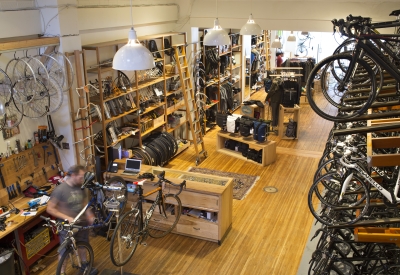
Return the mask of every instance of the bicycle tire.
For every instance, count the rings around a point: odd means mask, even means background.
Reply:
[[[165,210],[160,204],[158,207],[159,213],[152,212],[153,214],[149,221],[147,229],[149,234],[152,238],[160,238],[165,236],[171,232],[176,226],[180,218],[182,211],[182,204],[180,199],[177,195],[170,194],[165,195],[165,200],[168,207]],[[170,210],[171,214],[168,214]]]
[[[126,264],[132,257],[137,247],[139,239],[140,220],[139,215],[142,215],[136,207],[130,211],[126,212],[120,219],[117,224],[112,235],[110,243],[110,256],[112,263],[116,266],[122,266]],[[128,252],[126,256],[123,256],[124,252]]]
[[[370,201],[370,197],[368,189],[360,178],[354,174],[352,183],[345,192],[346,194],[342,202],[338,201],[342,185],[331,180],[333,176],[335,176],[336,172],[332,172],[324,175],[314,182],[309,191],[308,198],[308,202],[309,210],[315,218],[323,224],[328,225],[340,224],[343,225],[349,225],[354,223],[361,219],[366,213],[369,207]],[[357,216],[354,213],[354,209],[350,209],[357,206],[360,210]],[[358,187],[357,192],[352,192],[351,188],[355,185]],[[358,193],[362,192],[364,192],[363,196],[359,198]],[[321,214],[317,214],[319,210],[322,210]],[[346,191],[350,188],[349,192]]]
[[[103,193],[104,191],[105,200],[114,195],[118,197],[123,195],[125,198],[125,200],[121,202],[119,210],[119,214],[122,215],[126,207],[128,196],[128,192],[126,184],[126,182],[122,177],[118,176],[114,176],[107,180],[106,179],[106,184],[111,186],[115,186],[119,187],[123,186],[126,188],[120,192],[113,192],[104,190]],[[105,207],[102,208],[103,210],[106,218],[108,216],[108,212],[106,208]]]
[[[41,55],[34,56],[39,59],[43,63],[45,67],[48,72],[49,76],[54,78],[59,84],[62,88],[64,86],[65,82],[64,67],[60,63],[60,62],[53,57],[47,54],[41,54]]]
[[[50,109],[50,96],[46,87],[38,80],[39,81],[34,82],[34,86],[35,88],[36,94],[33,98],[33,100],[26,104],[24,104],[23,113],[23,115],[32,119],[37,119],[42,117],[48,113]]]
[[[84,249],[86,250],[87,254],[86,256],[89,256],[89,262],[86,261],[87,264],[83,274],[80,270],[79,264],[71,261],[77,257],[72,247],[68,247],[63,254],[57,266],[56,273],[56,275],[67,274],[76,274],[89,275],[91,271],[94,260],[94,253],[92,248],[89,243],[81,241],[77,241],[76,244],[77,248],[81,251]],[[64,272],[62,273],[62,266],[64,265],[64,261],[67,261],[66,264]],[[69,265],[68,262],[68,258],[71,262]],[[81,255],[82,251],[81,253],[80,251],[79,255]],[[82,259],[80,262],[83,263]]]
[[[49,110],[48,113],[50,114],[56,112],[61,106],[63,102],[63,97],[64,95],[61,84],[51,76],[50,77],[48,82],[46,85],[50,98]]]
[[[308,56],[308,52],[307,47],[303,44],[299,44],[297,47],[295,55],[301,57],[306,57]]]
[[[351,87],[351,81],[348,83],[340,83],[336,86],[343,85],[343,90],[338,90],[324,89],[321,97],[320,93],[316,94],[317,99],[314,99],[312,89],[312,85],[314,82],[315,77],[321,69],[327,74],[327,70],[336,60],[341,59],[346,60],[351,62],[352,57],[349,55],[341,54],[339,55],[331,56],[323,60],[314,67],[310,74],[306,84],[306,88],[307,98],[311,107],[318,115],[327,120],[332,121],[340,122],[345,119],[358,116],[364,113],[369,107],[375,99],[377,94],[375,76],[369,66],[364,60],[358,59],[357,63],[364,67],[371,80],[371,88],[366,92],[362,92],[361,95],[366,94],[368,98],[365,100],[353,102],[353,106],[355,103],[358,109],[350,113],[339,112],[339,106],[342,107],[343,98],[351,97],[353,95],[349,91],[349,87]],[[327,108],[327,103],[331,107],[335,108]],[[331,103],[335,102],[335,105]],[[328,67],[323,68],[324,66]],[[325,101],[322,99],[325,98]]]

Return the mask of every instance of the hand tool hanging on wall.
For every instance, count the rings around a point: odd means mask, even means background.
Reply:
[[[15,198],[19,196],[18,195],[14,187],[14,183],[11,187],[12,196],[14,196],[11,198]]]
[[[6,187],[3,175],[1,169],[3,166],[4,168],[4,164],[0,164],[0,177],[1,183],[3,188],[7,188]]]
[[[34,159],[34,166],[37,167],[38,165],[38,157],[34,149],[31,150],[33,151],[29,154],[32,154]]]
[[[42,170],[44,175],[46,179],[46,183],[48,180],[48,178],[47,173],[45,167],[42,167]]]
[[[48,147],[47,145],[44,145],[42,146],[44,151],[43,157],[44,159],[44,164],[46,164],[46,151]]]
[[[48,163],[49,159],[52,154],[51,152],[47,152],[47,156],[46,163]]]
[[[13,160],[15,168],[15,171],[18,172],[18,166],[16,162],[16,158],[13,159]]]
[[[10,192],[9,187],[6,187],[8,195],[9,200],[13,199],[12,198],[12,196]]]
[[[16,184],[17,188],[19,194],[21,195],[22,191],[20,185],[20,184],[17,180]]]

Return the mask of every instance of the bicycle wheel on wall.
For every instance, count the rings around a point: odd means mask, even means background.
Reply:
[[[69,246],[62,255],[60,260],[57,266],[56,275],[65,274],[75,274],[90,275],[92,267],[94,260],[94,253],[92,248],[89,243],[78,241],[76,245],[79,252],[78,255],[74,253],[76,252]],[[76,258],[80,256],[80,259]],[[78,264],[81,263],[81,266]]]
[[[352,74],[347,81],[343,80],[348,72],[344,73],[337,65],[339,63],[347,68],[352,60],[352,56],[344,54],[340,54],[326,58],[316,65],[309,75],[306,85],[307,98],[313,110],[320,116],[327,120],[339,122],[344,119],[358,116],[364,113],[369,107],[375,99],[377,94],[375,75],[370,67],[364,60],[358,59],[354,70],[354,78]],[[324,78],[329,78],[329,86],[322,86],[322,93],[313,93],[313,85],[315,77],[320,74],[324,74]],[[361,89],[352,89],[352,85],[357,84],[358,71],[371,79],[368,87]],[[336,74],[339,76],[340,82],[332,76],[332,70],[336,70]],[[352,107],[352,110],[344,112],[344,107]]]
[[[165,236],[171,232],[175,227],[179,220],[182,212],[182,206],[181,201],[178,196],[170,194],[165,196],[165,205],[160,204],[154,211],[152,216],[148,224],[148,231],[150,236],[154,238],[160,238]]]
[[[130,260],[134,253],[137,247],[139,239],[140,221],[139,213],[138,209],[134,208],[134,209],[122,215],[115,228],[110,242],[110,256],[112,263],[116,266],[123,266]]]

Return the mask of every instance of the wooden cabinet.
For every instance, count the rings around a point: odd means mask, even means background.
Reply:
[[[166,178],[178,184],[184,180],[180,177],[183,175],[190,177],[202,178],[210,180],[226,180],[225,186],[193,181],[186,179],[186,187],[179,196],[181,200],[182,204],[183,213],[176,227],[173,231],[175,233],[219,243],[220,244],[223,240],[231,227],[232,223],[232,213],[233,191],[232,179],[209,175],[188,172],[165,168],[146,166],[142,166],[141,173],[150,172],[154,174],[158,174],[162,171],[166,172]],[[186,215],[188,209],[202,210],[210,213],[211,219],[204,219]],[[123,177],[126,181],[131,182],[137,180],[136,176],[122,175],[120,170],[117,174],[113,173],[106,173],[107,178],[117,175]],[[145,182],[144,187],[145,193],[155,188],[152,182]],[[130,193],[129,198],[130,204],[135,200],[134,196]],[[121,169],[124,165],[123,160],[117,160]],[[149,200],[154,199],[155,195],[150,195]]]
[[[285,106],[280,105],[279,114],[279,128],[278,126],[279,133],[279,137],[282,139],[298,139],[299,132],[300,114],[300,107],[296,104],[293,108],[287,107],[283,107]],[[289,119],[293,119],[297,124],[296,132],[296,136],[295,138],[291,137],[288,137],[285,135],[287,126]]]
[[[225,141],[229,139],[248,144],[250,149],[262,150],[262,162],[258,163],[251,160],[250,161],[256,164],[264,166],[268,165],[272,163],[276,160],[276,141],[266,141],[261,143],[256,141],[251,138],[253,137],[244,138],[238,135],[228,133],[220,131],[217,135],[217,146],[216,148],[218,152],[222,153],[244,160],[249,160],[241,154],[243,153],[225,148]]]

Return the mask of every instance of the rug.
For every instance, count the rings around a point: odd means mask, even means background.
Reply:
[[[225,177],[233,178],[233,198],[239,200],[243,200],[253,187],[260,177],[251,175],[227,172],[203,168],[192,167],[187,171],[191,172],[204,174]],[[224,186],[228,182],[225,180],[207,179],[197,176],[186,175],[182,175],[181,178],[188,180],[207,183],[211,184],[215,184]]]

